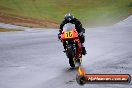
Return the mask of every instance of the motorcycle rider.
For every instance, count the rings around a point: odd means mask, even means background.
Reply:
[[[81,27],[83,26],[82,25],[80,21],[71,14],[69,13],[67,14],[66,14],[64,19],[60,25],[60,29],[59,32],[58,37],[60,40],[60,36],[63,30],[63,26],[68,23],[76,24],[75,25],[76,29],[79,35],[79,38],[82,45],[82,54],[85,55],[86,54],[86,50],[83,44],[85,40],[85,36],[82,34],[85,33],[85,29]],[[63,44],[63,46],[64,46],[64,45]],[[65,50],[65,47],[64,48]]]

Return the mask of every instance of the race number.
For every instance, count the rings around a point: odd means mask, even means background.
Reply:
[[[65,32],[65,38],[73,38],[73,32],[71,31],[67,32]]]

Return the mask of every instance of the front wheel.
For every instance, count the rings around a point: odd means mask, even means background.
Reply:
[[[67,56],[69,59],[69,63],[71,67],[75,67],[75,63],[74,56],[75,58],[75,53],[72,48],[72,46],[69,46],[67,49]]]
[[[82,62],[82,58],[81,56],[78,62],[79,66],[81,66]]]
[[[75,63],[74,58],[69,58],[69,63],[71,67],[75,67]]]

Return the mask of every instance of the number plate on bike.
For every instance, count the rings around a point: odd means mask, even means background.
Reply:
[[[69,32],[65,32],[65,38],[73,38],[73,32],[71,31],[67,31]]]

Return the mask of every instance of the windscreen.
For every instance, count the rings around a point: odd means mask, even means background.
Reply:
[[[72,31],[70,30],[75,29],[75,24],[69,23],[65,24],[63,27],[63,31]]]

